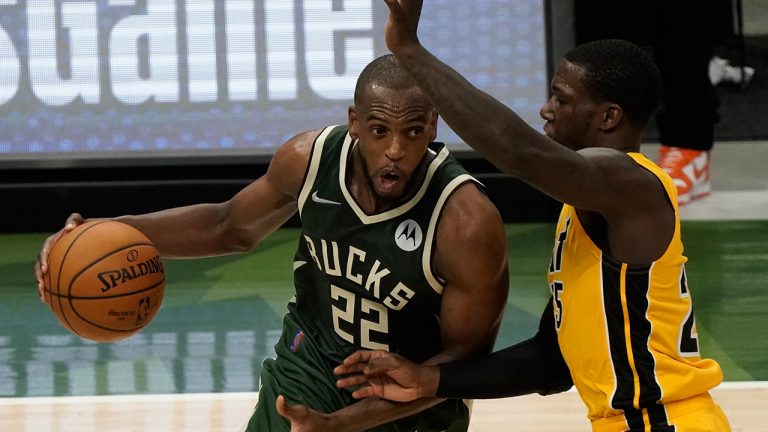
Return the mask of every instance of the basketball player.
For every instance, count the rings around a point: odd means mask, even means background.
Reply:
[[[346,125],[301,133],[284,144],[274,155],[267,173],[225,203],[196,205],[137,216],[116,217],[147,234],[163,257],[200,257],[249,251],[298,211],[303,226],[293,265],[296,295],[289,303],[275,359],[266,359],[261,368],[259,401],[245,431],[289,431],[289,421],[276,412],[276,399],[282,394],[289,404],[300,403],[324,413],[342,409],[348,424],[363,430],[384,422],[376,431],[467,431],[470,411],[463,400],[422,400],[405,405],[383,400],[354,401],[348,390],[336,388],[332,367],[360,348],[390,350],[414,361],[430,364],[491,352],[509,291],[505,235],[500,215],[477,182],[455,160],[444,145],[436,142],[437,114],[430,102],[392,55],[374,60],[360,75]],[[56,233],[44,243],[35,273],[42,293],[48,251],[61,233]],[[77,213],[67,221],[66,231],[84,221]]]
[[[385,0],[391,11],[385,34],[387,46],[410,72],[454,131],[502,170],[516,176],[564,203],[558,222],[548,280],[552,296],[542,318],[538,333],[530,340],[487,356],[439,365],[418,366],[381,351],[357,352],[335,371],[339,374],[364,371],[370,384],[355,391],[355,397],[376,396],[405,401],[427,396],[493,398],[536,392],[544,394],[565,390],[574,384],[587,408],[594,432],[629,431],[730,431],[728,420],[707,391],[722,382],[722,370],[716,361],[700,357],[689,287],[687,283],[675,185],[667,174],[639,152],[642,131],[659,103],[661,81],[653,61],[635,45],[619,40],[603,40],[576,47],[560,62],[551,84],[552,97],[541,110],[545,136],[531,129],[512,110],[477,89],[421,46],[416,35],[422,0]],[[366,377],[358,374],[338,382],[342,386],[362,384]]]

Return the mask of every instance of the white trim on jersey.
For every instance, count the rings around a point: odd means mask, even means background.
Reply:
[[[311,192],[315,182],[322,154],[322,152],[325,141],[330,133],[336,126],[327,126],[316,139],[311,150],[311,156],[305,179],[299,194],[298,201],[298,209],[300,217],[301,217],[304,205]]]
[[[467,174],[462,174],[453,179],[443,190],[434,208],[427,230],[422,258],[422,265],[424,274],[427,280],[435,292],[442,295],[443,283],[439,281],[432,268],[432,249],[437,225],[444,206],[452,192],[461,185],[469,181],[478,182],[475,178]]]
[[[367,215],[353,198],[346,185],[345,179],[347,168],[348,155],[352,149],[350,145],[354,144],[348,138],[343,145],[340,158],[339,186],[349,206],[356,214],[361,222],[366,225],[380,222],[397,217],[407,212],[415,206],[425,194],[429,186],[431,179],[443,161],[448,157],[449,153],[448,149],[444,146],[441,150],[430,164],[423,182],[419,190],[411,199],[399,206],[385,212],[372,215]]]

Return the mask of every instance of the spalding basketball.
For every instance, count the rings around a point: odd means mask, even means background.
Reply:
[[[147,237],[136,229],[124,223],[107,220],[85,222],[60,238],[49,253],[45,297],[55,316],[62,325],[80,337],[99,342],[111,342],[129,337],[148,325],[155,317],[164,298],[165,282],[165,272],[158,251]]]

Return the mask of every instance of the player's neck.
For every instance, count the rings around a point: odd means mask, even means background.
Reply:
[[[382,197],[377,193],[371,180],[367,173],[364,161],[356,145],[350,153],[345,179],[346,185],[352,197],[366,214],[375,214],[385,212],[402,204],[412,198],[418,190],[424,181],[429,163],[435,157],[430,157],[431,153],[428,152],[416,169],[413,175],[406,185],[401,195],[395,199],[386,199]]]

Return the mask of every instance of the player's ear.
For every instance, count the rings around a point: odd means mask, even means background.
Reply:
[[[603,108],[601,122],[601,130],[605,131],[609,131],[615,128],[619,125],[623,118],[623,109],[618,104],[612,103],[606,103]]]
[[[357,114],[354,106],[350,106],[348,109],[348,119],[349,135],[353,140],[359,138],[358,127],[358,123]]]
[[[432,110],[430,117],[430,121],[428,122],[428,126],[430,130],[430,137],[429,141],[431,142],[435,141],[437,135],[439,115],[438,116],[437,110]]]

